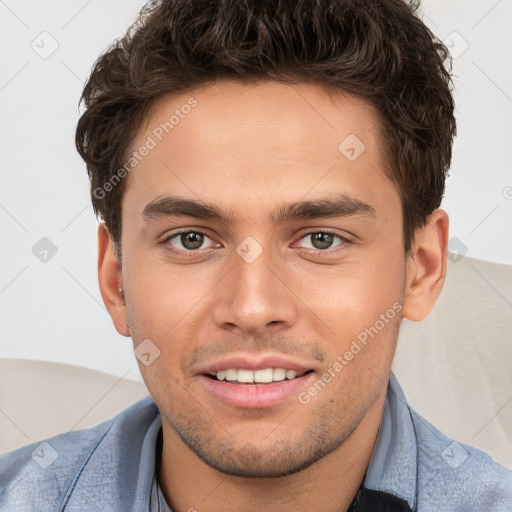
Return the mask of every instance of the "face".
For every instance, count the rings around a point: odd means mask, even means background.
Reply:
[[[136,347],[144,341],[145,364],[139,362],[144,381],[161,412],[165,439],[184,444],[208,465],[230,475],[275,477],[302,470],[340,446],[385,393],[400,322],[406,274],[400,199],[395,186],[386,178],[378,116],[368,103],[347,93],[330,94],[318,85],[266,82],[244,85],[226,82],[159,99],[152,107],[130,150],[152,146],[128,176],[122,207],[122,277],[126,306],[118,315],[118,325],[124,321]],[[245,383],[253,378],[275,382]],[[292,371],[282,381],[284,369]]]

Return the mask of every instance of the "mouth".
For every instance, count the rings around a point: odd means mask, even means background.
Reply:
[[[299,371],[282,368],[272,368],[268,368],[259,370],[241,369],[232,368],[225,370],[220,370],[212,374],[205,374],[205,376],[217,381],[221,381],[232,384],[247,385],[267,384],[296,379],[313,372],[313,369],[299,372]]]
[[[278,380],[274,380],[274,370],[283,370],[272,368],[272,381],[268,380],[271,375],[268,371],[262,375],[250,370],[236,369],[220,371],[215,374],[202,374],[198,376],[208,395],[214,402],[216,407],[219,402],[232,408],[241,409],[264,409],[286,404],[294,404],[293,399],[297,400],[297,395],[313,383],[316,374],[312,369],[301,373],[291,370],[287,370],[284,379],[282,371],[277,371],[276,376]],[[268,382],[259,381],[266,378]],[[242,382],[246,380],[251,382]]]
[[[261,353],[246,353],[238,352],[207,363],[201,367],[195,368],[196,376],[202,384],[206,392],[208,399],[213,400],[215,407],[220,402],[231,407],[249,409],[261,409],[287,403],[293,404],[292,399],[307,386],[311,385],[315,378],[316,371],[311,360],[307,361],[299,358],[273,352]]]

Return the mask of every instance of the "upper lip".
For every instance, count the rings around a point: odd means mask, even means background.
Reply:
[[[273,354],[269,354],[253,355],[240,353],[231,355],[204,365],[198,369],[197,374],[204,374],[215,375],[218,371],[232,369],[262,370],[269,368],[282,368],[288,370],[295,370],[298,374],[314,368],[296,360]]]

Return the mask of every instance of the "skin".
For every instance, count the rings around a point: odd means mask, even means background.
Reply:
[[[105,225],[99,227],[99,280],[103,299],[120,334],[132,337],[134,346],[149,338],[161,353],[148,367],[138,363],[144,380],[161,413],[164,444],[159,482],[170,506],[176,511],[252,511],[312,510],[324,512],[346,510],[363,482],[378,431],[402,315],[416,322],[427,316],[442,289],[446,268],[448,217],[442,209],[432,213],[425,228],[417,230],[411,253],[404,255],[401,204],[396,186],[386,177],[378,113],[365,101],[347,93],[331,94],[320,85],[267,82],[245,84],[222,82],[182,94],[163,96],[153,104],[130,149],[139,148],[154,129],[193,96],[199,104],[129,173],[122,204],[122,271]],[[403,308],[307,405],[299,402],[296,395],[275,407],[247,409],[225,405],[207,391],[197,375],[198,367],[220,356],[239,352],[280,354],[304,363],[319,379],[363,330],[375,324],[395,303]],[[373,208],[374,215],[363,214],[272,222],[268,214],[287,203],[332,198],[336,193],[360,200]],[[212,203],[233,216],[227,221],[163,215],[143,216],[144,207],[167,194]],[[337,147],[350,134],[356,134],[367,148],[355,161],[349,161]],[[169,237],[182,229],[207,233],[199,250]],[[235,250],[250,235],[263,249],[259,257],[249,264]],[[315,232],[333,231],[332,245],[315,245]]]

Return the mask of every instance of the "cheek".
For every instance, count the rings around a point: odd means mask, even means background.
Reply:
[[[391,254],[381,251],[377,256],[369,258],[364,256],[352,258],[337,267],[308,267],[295,274],[293,279],[297,285],[297,296],[301,298],[307,307],[308,315],[321,321],[325,325],[320,329],[330,337],[339,340],[352,336],[372,325],[396,303],[401,304],[403,299],[404,271],[404,262],[400,254]]]
[[[200,265],[174,265],[166,264],[160,255],[150,257],[146,254],[132,250],[129,257],[123,264],[123,280],[127,301],[127,312],[135,344],[148,337],[165,349],[169,338],[176,338],[177,333],[181,333],[199,314],[204,318],[204,298],[212,289],[218,278],[218,270]]]

